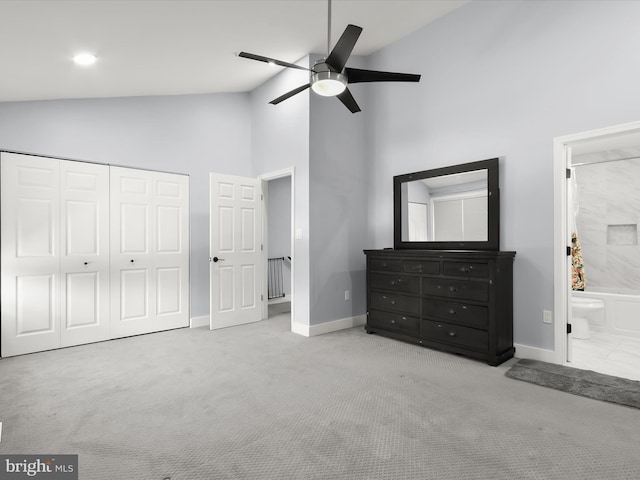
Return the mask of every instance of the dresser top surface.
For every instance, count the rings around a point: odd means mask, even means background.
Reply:
[[[364,250],[365,255],[378,256],[389,256],[405,258],[422,258],[426,257],[435,258],[477,258],[475,259],[485,258],[489,259],[499,257],[515,257],[516,251],[495,251],[473,250],[432,250],[406,249],[378,249],[376,250]]]

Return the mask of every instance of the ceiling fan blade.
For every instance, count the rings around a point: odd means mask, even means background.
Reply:
[[[336,97],[353,113],[356,113],[361,111],[361,110],[348,88]]]
[[[258,55],[245,52],[241,52],[237,55],[240,57],[246,58],[263,62],[270,64],[273,64],[281,66],[290,68],[294,68],[308,71],[309,69],[298,65]]]
[[[311,86],[310,84],[306,84],[288,92],[281,96],[268,103],[275,105],[276,105],[285,100],[307,89]]]
[[[362,31],[362,28],[351,24],[349,24],[325,61],[329,65],[334,68],[338,72],[342,72],[345,65]]]
[[[347,76],[349,84],[367,82],[383,82],[387,81],[396,82],[419,82],[421,77],[419,74],[411,74],[379,71],[350,68],[346,68],[345,73]]]

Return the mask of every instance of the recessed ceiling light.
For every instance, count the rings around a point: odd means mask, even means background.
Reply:
[[[73,60],[76,64],[85,66],[88,65],[95,63],[96,59],[95,55],[94,55],[90,53],[81,53],[81,54],[74,55]]]

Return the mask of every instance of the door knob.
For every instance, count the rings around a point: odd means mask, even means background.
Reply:
[[[219,261],[224,261],[224,259],[222,258],[220,258],[216,256],[212,258],[213,262],[217,263]]]

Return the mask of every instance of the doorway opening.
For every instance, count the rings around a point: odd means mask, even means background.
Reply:
[[[265,280],[264,307],[263,318],[268,319],[289,317],[291,326],[293,326],[294,259],[294,181],[293,168],[267,174],[261,176],[264,199],[263,230],[265,269],[266,275]]]
[[[554,330],[556,363],[640,381],[640,272],[640,251],[638,247],[637,226],[640,221],[640,193],[633,182],[640,174],[640,122],[627,124],[558,138],[554,139],[554,305],[556,323]]]

